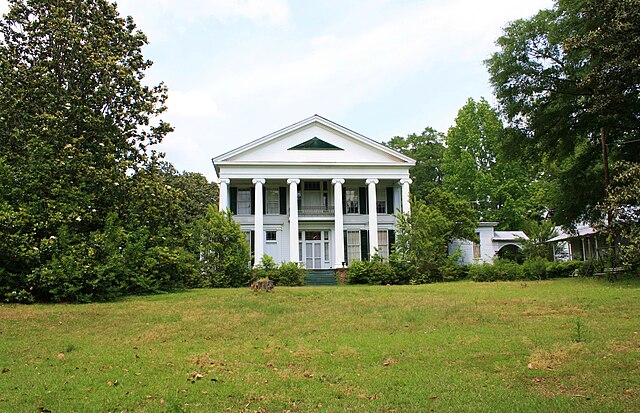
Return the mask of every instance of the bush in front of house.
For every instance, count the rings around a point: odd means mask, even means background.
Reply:
[[[549,262],[545,259],[541,257],[534,257],[525,260],[522,265],[522,275],[524,279],[531,280],[542,280],[548,278],[547,274],[547,270]]]
[[[547,278],[553,278],[570,277],[576,275],[576,269],[577,271],[577,275],[585,275],[587,267],[587,263],[582,261],[574,260],[569,261],[555,262],[549,262],[547,265]]]
[[[292,262],[283,262],[278,268],[276,273],[277,275],[274,280],[274,284],[280,286],[303,286],[305,273],[304,269],[296,263]]]
[[[482,282],[501,281],[511,281],[523,279],[523,271],[522,266],[513,261],[502,259],[495,259],[493,264],[485,263],[472,265],[469,269],[469,278],[474,281]]]

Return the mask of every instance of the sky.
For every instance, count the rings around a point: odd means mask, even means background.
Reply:
[[[469,98],[493,100],[484,61],[496,50],[495,41],[509,21],[532,16],[540,9],[552,7],[552,0],[237,0],[118,0],[118,10],[123,15],[130,15],[150,41],[143,51],[144,56],[154,62],[145,79],[149,86],[164,82],[169,88],[168,110],[161,117],[176,129],[158,147],[179,171],[201,172],[210,180],[215,180],[212,158],[287,126],[317,114],[379,142],[421,131],[428,126],[445,133],[454,123],[457,112]],[[0,0],[0,14],[7,11],[7,0]]]

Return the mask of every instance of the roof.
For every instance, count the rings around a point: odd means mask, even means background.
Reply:
[[[494,241],[511,241],[518,242],[523,240],[527,240],[530,238],[522,231],[494,231],[494,235],[492,239]]]
[[[294,142],[294,144],[300,144],[304,147],[311,146],[314,150],[306,152],[318,152],[329,150],[331,146],[336,146],[333,150],[333,154],[325,163],[362,164],[363,160],[356,159],[352,160],[345,159],[346,154],[336,158],[336,152],[340,152],[343,147],[340,143],[352,142],[352,145],[359,145],[363,148],[367,148],[372,154],[377,152],[378,161],[369,164],[410,167],[415,165],[415,160],[380,143],[316,114],[308,118],[293,124],[227,152],[212,159],[216,171],[216,175],[220,175],[220,167],[224,165],[240,165],[256,162],[248,160],[257,153],[264,152],[264,148],[268,145],[277,148],[290,137],[302,133],[310,128],[321,128],[325,131],[331,131],[332,136],[340,136],[341,142],[325,142],[328,136],[318,138],[314,136],[305,142]],[[278,165],[314,164],[319,162],[309,162],[308,156],[291,156],[287,159],[285,155],[284,159],[261,159],[256,163]],[[290,145],[289,150],[302,148]]]
[[[589,225],[585,223],[579,223],[574,231],[565,230],[561,227],[556,227],[557,236],[548,240],[547,242],[554,242],[568,240],[568,239],[580,237],[597,233],[598,232]]]

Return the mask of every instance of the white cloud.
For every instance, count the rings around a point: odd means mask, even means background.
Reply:
[[[6,0],[0,0],[0,15],[5,14],[9,9],[8,1]]]
[[[210,95],[202,90],[190,90],[186,92],[176,91],[170,92],[167,104],[169,116],[176,116],[188,118],[204,118],[214,116],[218,113],[218,109],[217,105]]]

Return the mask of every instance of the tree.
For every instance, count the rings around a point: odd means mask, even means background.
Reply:
[[[395,250],[390,258],[396,269],[399,279],[407,279],[406,272],[412,282],[438,281],[444,279],[444,273],[452,264],[448,256],[448,243],[456,238],[476,239],[475,230],[477,222],[474,218],[475,214],[468,203],[440,189],[436,189],[431,192],[434,196],[429,198],[429,204],[421,199],[414,198],[411,208],[411,213],[398,215]]]
[[[500,50],[487,61],[490,77],[503,113],[509,121],[509,126],[521,132],[510,135],[527,148],[525,159],[532,159],[543,164],[558,189],[553,200],[554,219],[567,226],[581,219],[595,220],[599,217],[595,205],[604,199],[606,191],[607,159],[638,161],[640,157],[640,148],[637,138],[640,131],[640,67],[637,63],[640,59],[640,0],[557,0],[553,9],[543,10],[528,20],[518,20],[509,25],[497,42]]]
[[[479,220],[500,222],[502,227],[511,229],[520,227],[527,214],[531,213],[531,180],[530,168],[510,160],[503,154],[502,141],[506,133],[498,114],[483,97],[477,102],[470,98],[458,113],[455,123],[446,136],[446,147],[442,164],[442,170],[444,174],[443,188],[476,206]]]
[[[444,138],[443,134],[434,130],[433,128],[428,127],[420,134],[410,134],[405,138],[398,136],[394,137],[388,142],[385,145],[415,159],[417,163],[410,170],[410,174],[413,181],[411,191],[413,196],[424,199],[432,189],[441,185],[443,178],[443,173],[441,166],[444,150]]]
[[[214,206],[210,204],[205,216],[195,223],[195,241],[200,252],[200,270],[203,280],[203,286],[212,287],[238,287],[247,285],[250,279],[249,274],[250,249],[240,225],[234,220],[230,210],[220,212]]]
[[[155,226],[166,221],[167,215],[160,219],[149,208],[168,202],[165,192],[150,192],[146,186],[156,181],[158,154],[149,147],[161,141],[172,128],[157,117],[165,110],[166,88],[163,84],[151,87],[143,84],[145,71],[153,63],[143,58],[141,49],[147,42],[145,35],[137,30],[131,17],[120,18],[115,5],[106,0],[72,0],[61,2],[42,0],[9,0],[10,10],[0,22],[0,258],[0,274],[5,288],[24,288],[28,278],[39,279],[37,275],[50,270],[53,258],[66,256],[64,247],[81,255],[91,250],[93,242],[105,234],[108,216],[111,226],[121,226],[128,233],[149,231],[149,238],[162,231]],[[98,277],[98,273],[87,271],[82,277]],[[145,243],[144,249],[155,245]]]
[[[611,245],[616,245],[620,242],[620,262],[629,269],[637,271],[640,269],[640,163],[620,162],[615,165],[611,189],[607,197],[600,206],[604,214],[611,217],[611,222],[605,227],[600,227],[608,234],[608,240]]]

